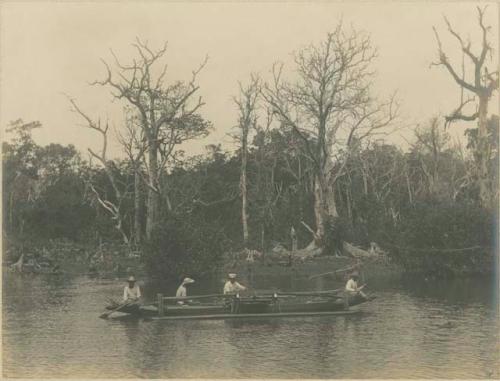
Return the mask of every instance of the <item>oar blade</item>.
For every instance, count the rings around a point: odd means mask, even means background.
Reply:
[[[102,313],[99,317],[103,319],[107,319],[112,313],[116,312],[122,308],[131,304],[135,302],[132,301],[128,301],[121,304],[120,304],[111,310],[106,312]]]

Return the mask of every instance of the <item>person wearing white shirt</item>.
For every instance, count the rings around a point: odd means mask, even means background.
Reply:
[[[124,292],[123,297],[124,302],[129,302],[136,301],[138,302],[141,297],[141,292],[139,286],[135,283],[136,281],[134,277],[130,276],[127,281],[128,281],[128,285],[124,288]]]
[[[178,288],[176,293],[176,297],[179,298],[183,298],[187,297],[187,290],[186,286],[195,282],[193,279],[189,278],[185,278],[182,283]],[[184,305],[184,301],[178,301],[177,303],[182,305],[183,303]]]
[[[351,296],[355,296],[356,294],[360,294],[361,296],[366,298],[366,296],[361,290],[366,286],[364,285],[358,287],[358,277],[359,279],[358,273],[354,272],[356,273],[352,273],[349,279],[346,284],[345,289],[346,292]]]
[[[228,275],[229,280],[225,283],[223,291],[224,294],[235,294],[239,292],[239,291],[243,291],[246,290],[246,287],[240,284],[236,281],[236,274],[232,273]]]

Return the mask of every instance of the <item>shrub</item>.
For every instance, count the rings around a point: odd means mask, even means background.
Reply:
[[[177,216],[169,216],[153,231],[151,239],[144,247],[144,253],[148,271],[151,275],[164,277],[179,276],[186,274],[198,277],[216,270],[222,259],[222,254],[228,249],[228,241],[220,229],[199,219],[196,223]]]
[[[490,271],[494,269],[487,267],[493,264],[496,220],[495,214],[474,204],[473,203],[424,203],[416,205],[402,220],[398,230],[395,242],[397,247],[392,251],[393,257],[409,271],[422,271],[444,275],[454,275],[460,273],[469,273]]]

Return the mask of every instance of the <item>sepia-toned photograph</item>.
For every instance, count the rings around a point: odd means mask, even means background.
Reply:
[[[0,119],[2,146],[2,379],[500,379],[500,340],[498,224],[499,196],[499,7],[497,2],[348,1],[7,1],[0,1]]]

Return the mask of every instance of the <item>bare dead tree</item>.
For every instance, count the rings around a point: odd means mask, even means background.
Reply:
[[[373,149],[372,154],[366,155],[361,154],[360,156],[361,166],[364,171],[371,190],[377,200],[385,205],[387,199],[391,192],[395,187],[399,179],[402,174],[398,171],[399,167],[396,152],[390,152],[386,153],[387,156],[383,157],[374,150]]]
[[[118,139],[132,167],[134,174],[134,218],[133,222],[134,228],[134,241],[137,245],[141,243],[143,230],[142,221],[143,198],[142,197],[142,184],[145,177],[143,173],[142,162],[148,148],[148,142],[144,134],[144,130],[140,126],[140,120],[131,108],[125,108],[125,114],[126,118],[125,123],[125,134],[118,132]]]
[[[491,138],[487,130],[488,118],[488,105],[499,85],[498,70],[490,71],[486,65],[489,61],[495,69],[496,66],[493,61],[493,50],[488,36],[491,26],[485,25],[485,17],[486,7],[477,7],[478,23],[482,33],[481,46],[478,53],[473,52],[471,41],[463,38],[452,26],[448,19],[444,18],[448,31],[459,44],[463,56],[467,58],[470,65],[470,70],[473,74],[471,79],[467,79],[467,71],[464,62],[461,75],[445,53],[437,30],[433,27],[437,42],[439,59],[431,65],[444,67],[454,80],[460,86],[461,93],[459,106],[445,118],[447,126],[456,121],[477,121],[478,130],[477,143],[473,148],[477,168],[476,171],[480,193],[480,201],[483,206],[491,206],[493,192],[488,167],[488,163],[491,157]],[[465,107],[474,105],[474,110],[466,114]],[[464,93],[469,94],[466,99]]]
[[[115,227],[120,233],[125,244],[129,244],[130,240],[124,229],[123,224],[125,216],[122,211],[122,204],[127,195],[126,189],[122,191],[116,178],[113,172],[113,164],[107,157],[108,137],[109,125],[107,121],[103,127],[99,118],[96,122],[92,119],[79,107],[74,99],[69,98],[73,111],[79,115],[86,123],[86,127],[98,132],[101,136],[102,140],[102,148],[98,153],[88,147],[89,154],[101,164],[112,187],[116,201],[112,201],[103,196],[96,188],[91,178],[86,179],[86,183],[98,202],[110,215],[115,222]]]
[[[260,91],[260,80],[258,76],[252,75],[248,85],[239,84],[240,94],[232,99],[238,108],[238,126],[239,132],[237,139],[240,144],[241,156],[240,189],[242,204],[241,215],[242,213],[243,244],[245,248],[248,248],[249,231],[248,226],[248,209],[247,172],[248,150],[248,139],[250,131],[256,128],[257,120],[257,103]]]
[[[315,208],[316,224],[315,241],[318,246],[322,246],[326,220],[338,215],[335,201],[334,190],[335,182],[344,169],[352,142],[379,133],[393,121],[397,112],[397,105],[393,96],[387,103],[378,103],[370,94],[371,80],[374,74],[370,68],[376,56],[376,50],[372,48],[369,36],[352,30],[346,32],[340,22],[332,33],[328,33],[326,39],[317,46],[312,45],[301,50],[295,55],[295,66],[299,79],[292,83],[283,80],[283,65],[277,64],[273,66],[273,80],[265,85],[262,92],[264,98],[278,117],[283,127],[291,129],[303,141],[304,155],[312,162],[315,173]]]
[[[415,152],[419,153],[419,159],[422,170],[427,180],[428,189],[428,193],[432,195],[437,195],[440,191],[440,169],[443,153],[449,142],[449,136],[445,131],[441,131],[438,117],[431,119],[429,126],[422,128],[417,128],[415,131],[416,142],[412,147]]]
[[[104,80],[94,82],[95,85],[109,86],[115,99],[124,100],[133,107],[139,117],[140,125],[147,143],[147,157],[144,162],[147,173],[148,198],[147,203],[146,235],[148,239],[158,222],[161,196],[161,180],[165,173],[165,169],[177,146],[186,140],[205,135],[210,125],[199,116],[198,112],[204,104],[201,97],[194,98],[199,89],[197,82],[198,76],[206,64],[208,57],[192,73],[191,78],[187,81],[174,81],[168,85],[164,82],[168,66],[159,64],[167,49],[167,44],[158,50],[152,50],[146,43],[137,38],[133,46],[137,52],[137,57],[129,64],[123,64],[112,51],[116,68],[113,72],[109,64],[103,60],[107,74]]]

